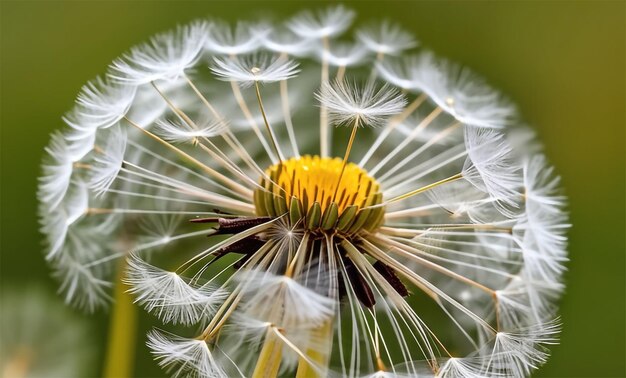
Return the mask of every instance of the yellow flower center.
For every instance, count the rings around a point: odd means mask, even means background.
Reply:
[[[381,225],[384,215],[384,207],[379,205],[383,202],[379,184],[361,168],[353,163],[347,163],[342,173],[342,160],[338,158],[326,158],[306,155],[298,158],[291,158],[269,167],[265,172],[267,177],[261,177],[260,184],[264,189],[255,189],[254,200],[257,215],[277,217],[288,213],[290,224],[305,227],[313,231],[338,232],[345,234],[352,234],[362,230],[373,230]]]

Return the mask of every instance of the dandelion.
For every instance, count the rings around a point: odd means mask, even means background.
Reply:
[[[325,376],[335,374],[354,377],[428,376],[441,377],[527,376],[545,361],[559,331],[555,302],[563,289],[568,221],[559,180],[516,115],[511,103],[473,74],[426,51],[405,53],[418,45],[415,38],[390,22],[358,29],[354,43],[336,40],[350,28],[354,13],[341,6],[299,14],[282,25],[199,21],[159,35],[113,62],[106,78],[88,84],[65,119],[67,131],[53,134],[46,151],[39,191],[41,228],[47,239],[47,256],[67,301],[92,310],[107,304],[119,259],[125,262],[125,281],[137,304],[165,323],[189,326],[196,333],[185,337],[155,329],[147,340],[157,362],[175,376]]]

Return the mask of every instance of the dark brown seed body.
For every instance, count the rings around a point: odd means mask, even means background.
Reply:
[[[404,297],[408,296],[409,293],[406,287],[402,282],[397,276],[394,270],[385,264],[380,261],[376,261],[373,266],[398,293],[399,294]]]
[[[216,231],[213,235],[220,234],[234,234],[245,231],[251,228],[267,222],[272,219],[269,217],[253,217],[249,218],[198,218],[189,220],[193,223],[218,223]]]

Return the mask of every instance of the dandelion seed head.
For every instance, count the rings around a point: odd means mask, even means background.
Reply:
[[[296,15],[280,24],[200,20],[156,36],[114,60],[106,76],[84,85],[73,108],[63,117],[67,128],[53,134],[45,151],[38,191],[40,224],[47,258],[65,301],[92,312],[108,304],[120,259],[126,265],[124,280],[137,304],[166,324],[190,327],[188,338],[157,330],[150,332],[147,342],[157,362],[174,376],[271,376],[300,374],[383,377],[399,376],[468,377],[527,376],[545,362],[559,332],[557,300],[564,289],[568,218],[561,182],[526,126],[519,123],[515,106],[476,75],[427,51],[414,51],[418,39],[389,20],[357,29],[352,38],[344,38],[356,14],[342,5]],[[423,311],[416,300],[427,302],[431,311]]]

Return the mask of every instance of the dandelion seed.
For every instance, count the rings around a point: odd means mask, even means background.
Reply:
[[[292,31],[302,37],[309,38],[325,38],[335,36],[345,31],[350,25],[354,16],[354,12],[340,5],[328,8],[315,14],[309,11],[305,11],[293,18],[287,25]]]
[[[44,203],[52,210],[62,201],[65,196],[69,186],[74,166],[72,157],[66,141],[60,133],[53,133],[49,144],[46,148],[46,159],[42,166],[43,173],[39,180],[39,187],[38,194],[40,202]]]
[[[137,295],[136,302],[145,307],[147,311],[154,313],[165,323],[180,323],[188,325],[194,324],[209,316],[214,309],[215,304],[224,300],[227,295],[225,291],[218,291],[208,286],[193,287],[186,282],[176,273],[163,271],[148,264],[136,256],[132,256],[129,261],[129,269],[127,282],[131,287],[130,292]]]
[[[262,320],[286,329],[299,327],[306,328],[312,328],[319,327],[334,314],[334,299],[317,292],[298,280],[283,275],[277,276],[262,272],[251,272],[240,278],[242,280],[246,313],[253,318]],[[273,312],[274,308],[267,306],[268,301],[273,301],[275,306],[284,308],[286,310],[279,313],[277,318]],[[321,279],[316,276],[312,284],[320,286]]]
[[[499,93],[491,88],[467,69],[438,58],[429,52],[423,52],[418,55],[413,55],[398,62],[389,60],[377,64],[378,71],[388,81],[404,89],[426,93],[430,98],[435,103],[464,124],[490,128],[498,128],[510,125],[515,122],[516,110],[514,106]]]
[[[304,12],[281,25],[239,23],[232,27],[220,21],[199,21],[158,36],[114,61],[106,79],[97,79],[84,87],[74,109],[66,115],[67,130],[53,134],[43,162],[39,188],[41,230],[45,234],[47,258],[66,301],[92,311],[107,304],[119,259],[126,259],[126,281],[136,302],[165,323],[192,326],[190,339],[159,331],[150,332],[147,342],[159,364],[175,376],[323,376],[376,377],[409,376],[458,377],[527,376],[547,360],[547,346],[555,342],[559,330],[555,303],[561,294],[569,224],[559,180],[523,125],[517,125],[514,106],[470,72],[424,51],[407,56],[402,52],[417,45],[415,38],[388,21],[356,32],[357,43],[347,44],[335,38],[348,30],[355,14],[340,5],[316,13]],[[349,137],[335,130],[340,154],[333,153],[330,133],[338,126],[351,127]],[[416,301],[429,302],[436,316],[415,305]],[[362,68],[375,58],[374,72]],[[157,265],[145,261],[158,252]]]
[[[90,180],[90,186],[93,191],[100,194],[105,193],[118,175],[123,163],[124,156],[126,148],[126,133],[121,129],[117,128],[112,131],[108,137],[107,144],[103,152],[94,158],[94,163],[91,170],[92,174]]]
[[[359,44],[341,43],[339,44],[334,44],[328,49],[322,49],[320,52],[320,59],[327,62],[332,66],[336,66],[345,71],[346,67],[361,65],[367,63],[366,57],[368,52],[369,51]],[[338,71],[338,76],[339,74],[341,71]]]
[[[224,121],[220,121],[202,120],[202,119],[195,123],[194,124],[195,128],[191,127],[184,122],[168,120],[158,120],[154,128],[154,132],[166,141],[174,143],[185,142],[196,143],[199,139],[206,138],[212,138],[226,132],[227,126]]]
[[[266,36],[270,33],[271,29],[266,24],[256,24],[243,22],[239,22],[233,27],[222,21],[212,21],[210,31],[206,37],[205,48],[208,52],[223,55],[239,55],[252,53],[258,49],[262,44]]]
[[[374,25],[358,30],[356,34],[359,40],[370,50],[378,54],[384,54],[395,55],[403,51],[414,47],[418,45],[413,35],[403,30],[398,26],[387,20],[378,25]]]
[[[368,83],[364,86],[360,86],[343,81],[339,81],[332,84],[327,84],[323,86],[319,94],[316,95],[319,101],[329,109],[331,123],[351,125],[356,124],[359,126],[370,126],[374,127],[382,125],[388,117],[401,112],[406,104],[406,100],[397,91],[390,87],[385,86],[381,88],[376,88],[373,84]]]
[[[75,107],[63,119],[70,129],[65,132],[65,137],[69,152],[69,157],[74,161],[80,161],[87,153],[93,149],[97,131],[102,128],[107,128],[117,123],[130,109],[136,95],[136,87],[116,84],[103,79],[99,78],[84,86],[76,101]]]
[[[263,41],[263,46],[273,52],[290,56],[300,57],[304,57],[312,53],[316,46],[312,38],[304,37],[299,36],[285,28],[283,30],[275,29],[266,35]]]
[[[486,378],[484,370],[485,361],[481,361],[480,359],[471,359],[449,358],[442,366],[437,375],[437,377],[443,377],[441,378],[452,377],[483,378]]]
[[[185,70],[195,64],[204,46],[209,27],[206,22],[198,22],[186,26],[180,27],[173,32],[160,34],[152,38],[149,43],[134,48],[122,58],[113,62],[109,75],[113,79],[131,84],[143,84],[161,80],[174,80],[184,74]]]
[[[149,333],[148,338],[148,345],[151,349],[155,359],[159,361],[159,365],[168,369],[174,377],[184,376],[226,378],[227,376],[217,363],[206,342],[201,340],[188,339],[154,330]]]
[[[245,87],[250,86],[257,82],[264,83],[270,83],[289,79],[297,75],[299,71],[295,62],[277,57],[271,59],[267,56],[248,56],[241,59],[234,60],[214,57],[215,65],[210,69],[222,80],[234,81]]]
[[[42,220],[42,229],[48,238],[49,250],[47,256],[49,258],[55,255],[63,245],[69,229],[76,222],[85,214],[88,208],[89,196],[86,185],[82,182],[74,182],[69,188],[64,196],[63,201],[59,206],[52,210],[45,208],[40,209]]]
[[[463,168],[463,174],[466,179],[480,189],[491,195],[495,199],[506,203],[515,207],[515,193],[520,181],[520,166],[512,158],[511,146],[505,141],[505,136],[497,131],[486,129],[479,129],[468,126],[465,130],[465,142],[468,155]]]
[[[556,342],[554,334],[559,332],[559,326],[558,322],[552,322],[543,325],[521,329],[517,333],[500,332],[496,335],[489,365],[491,375],[498,374],[515,377],[525,377],[534,369],[546,361],[548,355],[545,347]]]

